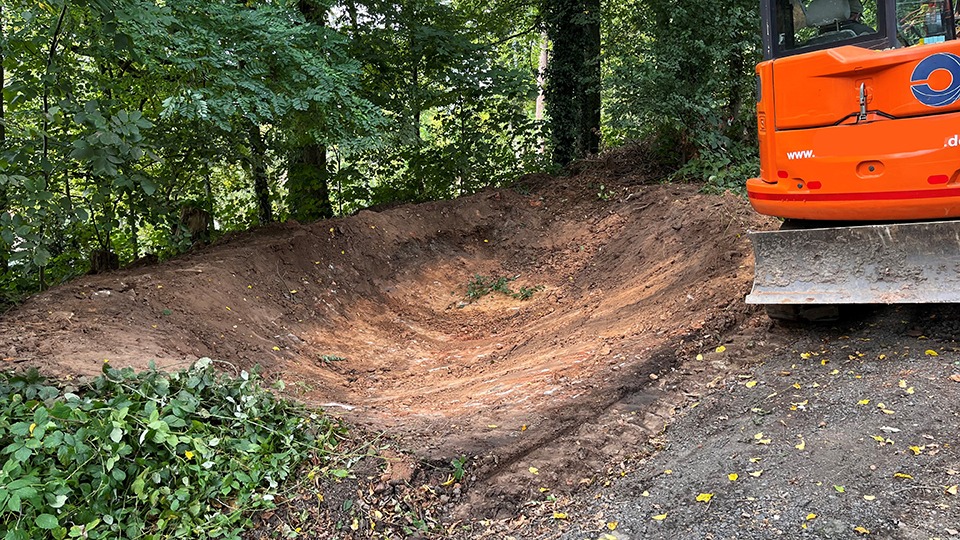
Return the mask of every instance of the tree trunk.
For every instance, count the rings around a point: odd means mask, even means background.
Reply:
[[[258,219],[260,226],[273,222],[273,216],[265,162],[266,146],[259,125],[252,121],[248,129],[250,152],[249,162],[258,208]]]
[[[326,144],[314,139],[305,141],[302,145],[291,152],[287,177],[288,194],[287,203],[292,217],[298,221],[308,222],[333,216],[328,184],[327,157]],[[323,27],[326,23],[327,6],[314,0],[298,0],[297,8],[307,22]],[[356,5],[351,1],[347,7],[354,27],[356,24]]]
[[[549,129],[554,147],[554,161],[561,165],[599,150],[600,116],[600,0],[546,0],[543,7],[548,36],[553,45],[553,54],[547,67],[546,95],[549,115]]]
[[[584,64],[580,81],[582,98],[580,131],[581,155],[598,154],[600,146],[601,107],[601,5],[600,0],[584,0],[585,12],[581,23],[584,39]]]
[[[578,0],[546,0],[546,18],[548,35],[553,45],[553,56],[547,70],[547,79],[546,94],[549,117],[549,129],[553,145],[553,161],[561,165],[566,165],[576,157],[577,129],[580,118],[577,96],[577,80],[580,75],[578,71],[582,63],[582,52],[579,48],[577,26],[574,21],[577,11]]]
[[[5,98],[2,94],[2,91],[5,87],[5,78],[3,49],[0,47],[0,149],[6,148],[5,111]],[[0,238],[0,276],[8,271],[9,267],[8,261],[10,248]],[[8,188],[5,184],[0,186],[0,214],[5,213],[9,208]],[[0,3],[0,41],[6,41],[3,7]]]
[[[325,146],[315,143],[309,143],[291,153],[287,179],[288,193],[288,205],[292,217],[301,222],[308,222],[333,217],[333,211],[329,193],[327,163],[327,150]]]
[[[137,217],[136,209],[134,203],[134,196],[132,190],[128,192],[128,217],[131,239],[131,245],[133,254],[131,263],[139,259],[139,250]]]
[[[535,105],[535,119],[539,122],[544,120],[545,116],[546,95],[545,90],[547,71],[549,63],[549,39],[546,32],[542,32],[541,37],[540,52],[538,66],[537,82],[538,92]],[[546,142],[542,137],[538,137],[537,148],[538,153],[542,154],[546,153]]]

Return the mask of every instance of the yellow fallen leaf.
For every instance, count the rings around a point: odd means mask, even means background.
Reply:
[[[753,463],[758,463],[763,459],[759,457],[752,457],[754,458],[750,458],[750,462]]]
[[[613,531],[617,528],[618,524],[619,523],[615,521],[613,522],[608,522],[607,525],[608,530]]]
[[[896,472],[894,475],[895,478],[912,479],[914,478],[910,475],[905,473]]]
[[[817,516],[818,515],[814,513],[810,513],[806,516],[806,520],[812,520],[816,518]]]
[[[703,359],[704,358],[702,354],[697,354],[696,359],[698,361],[702,361]]]
[[[914,387],[908,387],[905,391],[905,393],[911,395],[915,393],[915,391]]]
[[[758,440],[763,438],[764,436],[763,432],[759,432],[754,435],[754,439]]]
[[[829,359],[822,359],[820,363],[822,364],[820,365],[825,365],[829,363],[830,362]]]
[[[698,502],[708,502],[712,499],[713,495],[712,493],[701,493],[697,495],[696,500]]]
[[[886,357],[886,355],[884,354],[880,354],[878,357],[879,360],[884,360]]]
[[[805,352],[803,353],[800,354],[800,355],[802,359],[808,359],[812,357],[811,353]]]
[[[864,495],[863,498],[867,501],[873,501],[877,498],[875,496],[871,495]]]
[[[759,471],[750,472],[749,475],[753,477],[759,477],[763,474],[763,470],[757,470]]]
[[[795,445],[795,448],[801,451],[803,451],[805,448],[805,441],[801,438],[799,443]]]
[[[913,455],[919,455],[923,449],[919,446],[913,445],[915,446],[911,446],[907,447],[915,454]]]
[[[453,485],[451,484],[455,483],[455,479],[453,475],[448,475],[448,479],[439,485],[446,487],[447,486]]]
[[[272,350],[276,351],[280,351],[280,348],[278,346],[274,346],[273,345]]]
[[[885,408],[881,410],[884,414],[891,415],[895,414],[895,411],[888,409]]]
[[[650,495],[649,491],[644,490],[641,494],[642,497],[649,497]]]
[[[739,476],[737,473],[730,473],[732,474],[728,474],[728,477],[729,481],[733,482],[738,480]]]
[[[293,294],[297,294],[299,290],[293,289],[289,291],[291,292],[289,293]]]
[[[945,489],[946,493],[953,495],[957,495],[958,493],[958,488],[960,488],[960,486],[956,485],[951,485],[953,486],[949,486]]]
[[[229,311],[233,311],[232,310],[229,306],[225,306],[225,309]]]
[[[540,487],[539,490],[542,493],[549,492],[550,490],[549,488],[545,487]]]
[[[528,468],[528,471],[532,474],[536,475],[540,473],[539,472],[538,468],[532,466]]]
[[[938,354],[936,351],[932,350],[926,350],[925,353],[926,355],[935,357],[939,355]]]
[[[486,426],[490,429],[494,429],[498,428],[498,425],[494,424],[491,424]]]
[[[664,469],[664,474],[669,475],[673,473],[674,472],[670,469],[666,469],[665,471]]]
[[[791,386],[796,389],[801,389],[801,385],[799,383],[795,383]]]
[[[864,535],[871,534],[869,530],[861,526],[854,527],[854,531]]]
[[[834,489],[839,493],[845,493],[845,487],[843,486],[837,485],[833,485]]]
[[[652,517],[652,519],[658,521],[662,521],[666,519],[667,515],[667,513],[663,513],[663,514],[656,515]]]
[[[768,445],[771,443],[771,439],[767,438],[768,439],[761,439],[757,441],[758,444],[763,445]]]
[[[899,379],[898,386],[901,388],[906,388],[907,386],[907,381],[902,379],[900,381]]]
[[[840,373],[841,372],[837,369],[835,369],[830,372],[830,375],[836,375]]]
[[[745,386],[748,388],[752,388],[756,386],[758,384],[757,381],[753,380],[745,383]]]
[[[523,424],[520,429],[521,432],[526,431],[528,428],[529,427],[525,424]]]
[[[558,512],[554,512],[553,515],[554,519],[562,520],[563,519],[567,519],[567,517],[568,517],[566,513]]]
[[[354,518],[350,526],[351,529],[355,531],[359,530],[359,523],[358,519]]]
[[[716,348],[716,353],[722,353],[726,350],[725,346],[721,345]]]

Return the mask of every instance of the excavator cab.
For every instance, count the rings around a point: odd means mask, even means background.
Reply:
[[[758,66],[757,125],[761,174],[747,180],[747,196],[757,212],[785,219],[783,230],[751,233],[756,259],[754,287],[746,302],[766,305],[772,317],[837,304],[960,302],[960,43],[957,38],[954,0],[760,0],[764,59]]]
[[[957,38],[954,23],[954,5],[947,0],[762,0],[764,58],[769,59],[848,45],[879,50],[925,44],[939,43]]]

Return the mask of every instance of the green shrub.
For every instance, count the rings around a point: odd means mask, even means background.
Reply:
[[[236,538],[250,522],[251,511],[272,507],[274,498],[282,496],[282,485],[308,456],[328,453],[345,433],[342,426],[291,402],[279,399],[261,386],[257,376],[243,371],[237,379],[215,372],[210,359],[202,359],[188,370],[167,374],[153,370],[137,373],[130,369],[117,370],[104,363],[102,375],[80,389],[70,390],[50,385],[35,371],[22,375],[0,373],[0,530],[6,530],[4,540],[43,538]]]

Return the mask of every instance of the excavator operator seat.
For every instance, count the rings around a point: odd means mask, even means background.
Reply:
[[[821,27],[834,24],[848,20],[851,14],[849,0],[813,0],[805,9],[805,15],[806,25],[810,27]]]

